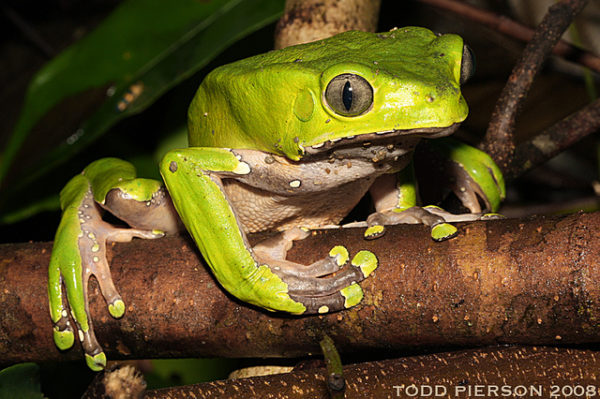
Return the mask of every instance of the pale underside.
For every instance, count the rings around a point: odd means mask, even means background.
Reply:
[[[396,172],[404,168],[410,160],[411,153],[420,138],[416,135],[373,142],[353,143],[349,146],[337,145],[332,149],[308,157],[299,162],[294,162],[282,157],[251,150],[233,150],[251,167],[251,173],[242,177],[223,179],[224,189],[241,224],[247,233],[268,230],[285,230],[298,226],[315,228],[339,223],[369,190],[379,176]]]

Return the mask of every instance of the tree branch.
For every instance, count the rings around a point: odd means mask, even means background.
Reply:
[[[419,0],[419,2],[450,11],[456,14],[486,26],[506,36],[514,38],[524,42],[530,41],[533,37],[535,30],[503,15],[488,11],[469,4],[462,1],[450,0]],[[589,68],[600,73],[600,57],[590,52],[577,47],[564,40],[559,40],[556,45],[552,50],[553,54],[560,56],[568,60]]]
[[[372,32],[376,31],[381,0],[287,0],[284,14],[278,22],[275,35],[275,48],[279,49],[289,46],[323,39],[348,30],[358,30]]]
[[[460,351],[349,365],[343,368],[347,383],[345,399],[359,398],[488,397],[562,397],[575,396],[567,389],[577,386],[586,390],[578,397],[593,397],[598,395],[597,382],[600,377],[600,359],[595,352],[560,348],[513,347]],[[281,398],[328,398],[325,380],[327,370],[318,368],[307,370],[295,370],[290,373],[225,381],[217,381],[181,387],[177,387],[146,392],[144,399],[161,398],[237,398],[258,397]],[[564,387],[567,391],[561,392]]]
[[[552,5],[542,21],[535,31],[533,37],[526,46],[519,60],[515,66],[497,102],[485,137],[481,146],[498,164],[504,170],[508,170],[513,160],[513,154],[516,146],[514,134],[516,118],[533,82],[543,63],[551,53],[552,49],[558,41],[573,19],[587,4],[587,0],[563,0]]]
[[[582,139],[597,131],[600,126],[600,100],[596,100],[581,109],[546,129],[534,137],[520,144],[516,147],[513,160],[508,168],[504,171],[506,179],[514,179],[529,170],[544,163],[573,145]]]
[[[542,344],[582,344],[600,341],[600,296],[600,212],[555,218],[538,218],[527,220],[504,220],[461,224],[458,238],[440,243],[433,242],[426,227],[418,225],[391,226],[384,237],[369,242],[362,239],[362,228],[323,231],[295,244],[288,258],[307,264],[323,257],[333,245],[345,244],[352,254],[364,248],[378,255],[379,269],[362,284],[366,296],[360,305],[344,312],[312,317],[298,317],[266,312],[239,302],[227,295],[215,282],[201,261],[193,244],[187,238],[173,237],[150,241],[136,240],[130,243],[113,245],[108,252],[114,278],[126,304],[126,315],[119,321],[110,317],[94,280],[90,286],[90,307],[98,338],[110,359],[199,356],[249,357],[300,356],[319,353],[319,340],[324,332],[328,334],[342,353],[356,352],[383,353],[436,346],[473,346],[503,343]],[[52,343],[46,288],[50,243],[0,245],[0,352],[2,365],[20,362],[77,359],[82,356],[79,347],[61,354]]]

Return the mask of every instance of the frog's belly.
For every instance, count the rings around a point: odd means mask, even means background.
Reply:
[[[230,179],[223,180],[225,190],[235,209],[236,215],[247,232],[255,232],[269,230],[283,230],[293,227],[304,226],[313,228],[330,224],[338,224],[352,209],[365,194],[371,185],[375,177],[350,182],[322,192],[305,193],[300,195],[288,196],[282,196],[258,189],[238,181]]]

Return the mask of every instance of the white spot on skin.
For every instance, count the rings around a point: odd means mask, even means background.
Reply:
[[[236,174],[241,174],[246,175],[244,174],[249,174],[251,170],[249,165],[245,162],[239,162],[235,169],[231,171]]]
[[[300,187],[301,183],[301,181],[299,180],[294,180],[289,183],[289,186],[293,188],[297,188]]]
[[[326,306],[325,305],[321,306],[318,310],[318,313],[322,314],[325,313],[329,312],[329,308]]]
[[[84,340],[84,334],[82,330],[78,330],[78,333],[80,341],[83,342]]]
[[[68,315],[67,311],[65,310],[64,309],[61,313],[61,316],[64,318],[66,318]]]

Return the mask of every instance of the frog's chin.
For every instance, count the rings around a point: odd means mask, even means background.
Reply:
[[[398,145],[407,140],[412,142],[422,138],[433,139],[448,136],[454,133],[460,124],[456,123],[447,127],[434,127],[398,130],[388,130],[351,136],[342,137],[320,143],[310,146],[303,147],[305,155],[316,155],[330,152],[331,150],[343,147],[352,147],[369,145],[394,144]]]

